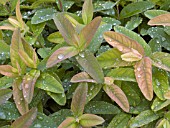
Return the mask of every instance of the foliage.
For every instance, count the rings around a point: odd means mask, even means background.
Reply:
[[[135,128],[139,127],[144,128],[166,128],[170,127],[170,72],[170,43],[170,15],[169,10],[170,2],[167,0],[125,0],[110,0],[46,0],[2,0],[0,3],[0,64],[0,127],[5,128],[37,128],[41,127],[58,128],[90,128],[94,127],[113,128]]]

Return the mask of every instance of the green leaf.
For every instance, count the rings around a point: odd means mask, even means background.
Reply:
[[[0,119],[7,120],[14,120],[18,118],[19,116],[20,118],[20,115],[17,109],[15,104],[11,102],[7,101],[7,102],[1,105],[0,106]]]
[[[130,29],[128,30],[132,30],[139,26],[142,22],[143,19],[140,17],[131,17],[130,22],[129,20],[125,26],[125,28]]]
[[[105,68],[115,67],[130,66],[132,65],[132,63],[124,61],[121,57],[122,53],[115,48],[111,49],[109,49],[109,50],[100,54],[97,58],[98,61],[101,67],[107,69]]]
[[[111,9],[118,3],[116,3],[109,1],[105,1],[101,0],[103,1],[99,0],[101,1],[96,1],[94,4],[94,12],[95,12],[106,10]]]
[[[51,34],[46,38],[51,42],[56,43],[63,43],[64,41],[63,37],[62,37],[61,33],[57,32],[55,32]]]
[[[138,42],[136,43],[139,43],[143,48],[145,52],[145,55],[149,56],[151,54],[151,50],[150,46],[146,43],[144,39],[136,33],[122,26],[115,26],[114,29],[115,31],[121,33],[134,40]]]
[[[11,99],[12,94],[12,90],[10,89],[0,89],[0,105],[6,103],[6,102],[10,97]]]
[[[91,19],[92,21],[93,15],[93,7],[92,0],[85,0],[82,8],[82,17],[84,24],[86,24],[90,23]]]
[[[148,43],[152,51],[152,53],[157,52],[161,52],[162,51],[162,47],[158,39],[154,38],[150,40],[149,43]],[[156,42],[156,43],[155,44],[155,42]]]
[[[88,88],[88,87],[87,83],[80,83],[78,87],[76,89],[72,98],[71,109],[75,116],[81,116],[83,114],[84,108],[86,101],[87,94]]]
[[[152,64],[157,67],[163,69],[167,71],[170,71],[170,54],[163,52],[156,52],[152,54],[151,58],[152,60]]]
[[[156,10],[146,10],[148,11],[144,12],[144,15],[150,19],[151,19],[162,14],[170,13],[164,10],[158,10],[154,9]]]
[[[60,124],[58,128],[76,128],[75,125],[76,125],[75,122],[76,122],[75,118],[71,117],[66,118],[61,124]]]
[[[121,12],[120,11],[120,15],[121,19],[130,17],[131,16],[138,14],[154,7],[154,4],[152,2],[148,1],[140,1],[138,2],[137,2],[129,4],[123,8]]]
[[[141,91],[147,100],[148,99],[150,101],[151,101],[153,97],[153,93],[152,78],[152,63],[150,58],[148,57],[146,57],[141,60],[142,61],[137,62],[135,66],[134,65],[135,70],[135,74],[138,85]]]
[[[49,56],[49,52],[51,51],[51,48],[39,48],[37,51],[37,53],[42,57],[40,58],[45,58]]]
[[[111,69],[107,74],[108,77],[111,77],[115,80],[130,81],[136,82],[134,71],[132,68],[118,68],[114,69]]]
[[[59,7],[60,5],[59,4],[59,0],[57,0],[56,3],[57,3],[59,8],[61,12],[62,11],[66,11],[71,8],[74,3],[74,1],[69,1],[71,0],[66,1],[64,0],[60,0],[62,4],[62,8]],[[46,1],[47,0],[45,0],[45,1]]]
[[[4,76],[5,77],[1,77],[0,80],[0,89],[6,89],[12,86],[13,80],[13,78],[11,78]]]
[[[38,24],[49,20],[53,19],[53,13],[54,15],[57,11],[53,8],[48,8],[44,9],[41,9],[35,12],[35,14],[32,18],[31,20],[31,24]]]
[[[63,93],[64,91],[64,90],[60,82],[51,75],[47,73],[42,73],[36,83],[35,86],[41,89],[55,93]]]
[[[9,45],[8,45],[2,40],[0,40],[0,60],[5,60],[10,57],[9,52],[10,52],[10,48]]]
[[[37,37],[41,34],[44,29],[46,24],[45,25],[45,21],[44,23],[35,24],[31,24],[31,29],[36,36]]]
[[[48,96],[49,94],[51,98],[57,103],[62,106],[64,106],[66,103],[66,98],[65,93],[60,94],[62,93],[59,93],[55,94],[57,93],[47,92]]]
[[[129,105],[126,95],[124,93],[117,85],[112,84],[110,85],[104,85],[103,90],[104,88],[104,90],[110,98],[116,102],[125,112],[128,112],[129,110]]]
[[[90,101],[85,107],[85,113],[98,114],[119,114],[120,112],[119,108],[110,103],[102,101]]]
[[[120,113],[113,117],[113,118],[109,124],[107,128],[126,128],[126,126],[127,126],[129,121],[131,117],[132,116],[125,113],[121,112],[123,113]]]
[[[116,18],[107,17],[103,17],[102,20],[104,22],[111,25],[120,25],[122,23],[120,21],[115,19]],[[108,31],[108,30],[107,29],[107,31]]]
[[[0,65],[0,74],[10,77],[14,78],[18,76],[18,71],[15,67],[14,69],[11,65]]]
[[[86,127],[90,127],[95,126],[101,124],[105,121],[102,117],[96,115],[90,114],[83,114],[83,115],[79,117],[79,124],[80,122],[81,126]]]
[[[151,107],[152,110],[154,111],[158,111],[162,109],[170,104],[170,100],[167,100],[163,101],[157,98],[155,98]]]
[[[87,51],[83,52],[78,54],[80,55],[76,56],[76,59],[78,62],[89,75],[98,83],[103,83],[104,79],[103,71],[102,70],[98,62],[97,61],[97,60],[91,52]]]
[[[147,110],[142,112],[132,120],[130,124],[130,128],[134,128],[143,126],[144,125],[148,124],[153,121],[159,118],[159,116],[152,111],[151,110]]]
[[[152,81],[153,85],[153,88],[155,93],[159,99],[164,100],[165,100],[164,94],[168,91],[169,86],[168,75],[166,71],[160,69],[154,68],[153,73],[153,78],[152,76],[153,83]]]
[[[12,123],[11,128],[24,128],[22,127],[26,128],[29,128],[35,119],[37,115],[37,109],[36,108],[32,108],[32,109],[23,115]]]
[[[156,127],[157,128],[166,128],[170,127],[170,124],[168,120],[167,119],[163,119],[159,121]]]

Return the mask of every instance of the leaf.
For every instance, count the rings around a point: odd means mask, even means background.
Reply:
[[[81,126],[86,127],[90,127],[95,126],[101,124],[105,121],[102,117],[96,115],[90,114],[83,114],[83,115],[79,117],[79,124],[80,122]]]
[[[24,128],[22,127],[26,128],[29,128],[35,119],[37,115],[37,109],[36,108],[32,108],[32,109],[23,115],[12,123],[11,128]]]
[[[125,26],[125,28],[130,29],[128,30],[133,30],[141,24],[143,19],[140,17],[131,17],[130,21],[127,22]]]
[[[104,35],[105,40],[111,45],[116,48],[123,53],[134,52],[134,50],[136,54],[138,51],[140,55],[141,53],[142,57],[144,54],[144,50],[140,44],[139,44],[134,40],[133,40],[130,38],[122,34],[116,32],[108,31],[109,32],[105,32]]]
[[[115,31],[121,33],[134,40],[142,46],[144,50],[145,54],[145,55],[149,56],[152,52],[151,53],[151,48],[150,47],[143,38],[136,33],[122,26],[115,26],[114,29]]]
[[[152,52],[152,53],[157,52],[161,52],[162,51],[162,47],[160,41],[159,43],[159,39],[155,38],[152,39],[148,42],[150,43],[148,43],[151,48]],[[156,43],[155,44],[155,42],[156,42]]]
[[[136,50],[132,49],[132,52],[125,53],[121,55],[122,60],[129,62],[138,61],[142,59],[142,55],[137,52]]]
[[[10,89],[0,89],[0,105],[6,103],[6,102],[10,97],[11,99],[12,94],[12,90]]]
[[[57,11],[53,8],[44,8],[46,9],[41,9],[35,12],[35,13],[31,20],[31,24],[38,24],[49,20],[53,19],[53,13],[54,15]]]
[[[66,98],[65,93],[60,94],[62,93],[57,93],[47,92],[48,96],[49,94],[53,100],[61,106],[64,106],[66,103]]]
[[[148,110],[141,112],[139,115],[134,118],[135,119],[131,121],[130,126],[132,128],[140,127],[146,124],[148,124],[153,121],[159,118],[159,116],[152,111],[151,110]]]
[[[9,65],[0,65],[0,73],[6,76],[10,77],[14,78],[12,77],[17,77],[18,76],[18,72],[17,69],[16,69]]]
[[[157,98],[155,98],[152,105],[151,104],[151,109],[154,111],[158,111],[162,109],[170,104],[170,100],[167,100],[163,101]]]
[[[5,60],[10,57],[9,52],[10,52],[10,48],[9,45],[8,45],[2,40],[0,40],[0,60]]]
[[[88,89],[87,83],[80,83],[78,87],[76,89],[72,98],[71,109],[75,116],[81,116],[83,113],[84,107],[86,102],[86,98]]]
[[[44,29],[46,24],[43,22],[44,23],[35,24],[31,24],[31,29],[36,36],[37,37],[41,34]]]
[[[64,91],[64,90],[60,82],[51,75],[47,73],[42,73],[39,78],[38,77],[36,84],[34,85],[38,88],[48,91],[55,93],[63,93]]]
[[[109,50],[100,54],[97,58],[98,61],[101,67],[107,69],[105,68],[115,67],[130,66],[132,65],[132,63],[124,61],[121,57],[122,53],[115,48],[111,49],[109,49]]]
[[[116,102],[125,112],[128,112],[129,110],[129,104],[125,94],[124,93],[119,87],[113,84],[111,85],[104,85],[103,90],[104,88],[104,90],[110,98]]]
[[[111,77],[115,80],[130,81],[136,82],[134,71],[133,69],[129,68],[115,68],[117,69],[112,69],[108,72],[106,76]]]
[[[61,33],[57,32],[55,32],[51,34],[46,38],[51,42],[56,43],[63,43],[64,41],[63,37],[62,37]]]
[[[101,17],[97,17],[94,19],[82,29],[79,35],[80,43],[80,48],[84,49],[83,50],[88,46],[96,32],[101,22],[102,18]]]
[[[92,21],[93,15],[93,7],[92,0],[85,0],[82,8],[82,17],[84,24],[86,24],[90,23],[91,19]]]
[[[65,40],[69,45],[78,46],[79,42],[80,44],[78,34],[76,32],[70,21],[67,19],[63,13],[59,13],[61,14],[54,15],[53,18],[54,22],[57,27],[59,31],[62,35]]]
[[[11,102],[7,101],[7,102],[1,105],[0,106],[0,119],[7,120],[14,120],[20,117],[20,113],[18,111],[15,104]]]
[[[75,118],[71,117],[66,118],[61,124],[60,124],[58,128],[75,128],[77,127],[73,127],[76,121]]]
[[[39,48],[37,51],[37,53],[42,57],[40,58],[44,58],[43,59],[49,56],[49,52],[51,51],[51,48]]]
[[[151,19],[162,14],[170,13],[164,10],[159,10],[153,9],[155,10],[146,10],[148,11],[144,12],[144,15],[150,19]]]
[[[170,71],[170,54],[163,52],[156,52],[151,55],[152,63],[153,65],[159,68],[163,69],[167,71]]]
[[[132,116],[128,114],[121,112],[123,113],[120,113],[113,117],[113,118],[109,124],[107,128],[120,128],[127,127],[129,121],[131,117]]]
[[[97,114],[119,114],[120,112],[119,108],[110,103],[103,101],[90,101],[85,107],[85,108],[84,112],[86,113]]]
[[[159,25],[170,26],[170,13],[166,13],[168,14],[162,14],[151,19],[148,23],[148,25],[152,25],[151,26],[155,25]]]
[[[138,85],[141,91],[147,100],[148,99],[150,101],[152,100],[153,96],[152,78],[152,66],[151,59],[148,57],[146,57],[141,60],[142,61],[137,62],[135,66],[134,65],[135,70],[135,74]]]
[[[76,48],[72,46],[67,46],[69,47],[62,47],[55,51],[49,58],[46,65],[47,68],[51,67],[60,62],[68,58],[70,58],[78,54],[78,52]]]
[[[18,79],[15,79],[12,86],[13,90],[13,96],[15,103],[17,107],[17,108],[21,114],[22,115],[23,115],[28,112],[28,103],[25,101],[21,88],[22,81],[21,78],[16,78]]]
[[[120,13],[120,15],[121,19],[130,17],[131,16],[138,14],[145,11],[146,10],[150,9],[154,7],[154,4],[152,2],[148,1],[140,1],[138,2],[137,2],[129,4],[122,9]]]
[[[111,1],[106,1],[100,0],[102,1],[96,1],[94,4],[94,12],[97,12],[105,10],[112,9],[117,3],[116,1],[115,3]]]
[[[96,83],[96,81],[91,78],[86,72],[81,72],[75,75],[71,78],[70,82],[74,83],[81,82],[89,82]]]
[[[161,120],[159,121],[161,122],[157,122],[157,124],[156,128],[165,128],[163,127],[167,128],[170,127],[170,124],[168,120],[167,119],[163,119]]]
[[[21,26],[21,28],[24,28],[25,24],[23,20],[22,19],[22,15],[20,11],[20,0],[18,0],[17,4],[16,5],[16,17]]]
[[[40,75],[40,71],[38,70],[33,70],[35,69],[32,70],[23,77],[22,86],[24,98],[28,104],[29,103],[32,101],[32,100],[34,92],[34,86],[37,80]]]
[[[4,76],[0,78],[0,89],[6,89],[12,86],[13,80],[14,79],[6,76]]]
[[[120,25],[122,23],[120,21],[115,19],[116,18],[107,17],[103,17],[102,20],[104,22],[111,25]]]

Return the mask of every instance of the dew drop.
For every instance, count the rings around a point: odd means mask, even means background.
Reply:
[[[142,76],[140,75],[136,76],[139,78]]]
[[[138,66],[137,71],[140,71],[142,69],[139,67]]]
[[[39,116],[38,117],[39,120],[43,120],[43,117]]]
[[[35,123],[34,128],[41,128],[42,127],[41,124],[36,124]]]
[[[79,57],[80,55],[83,59],[85,57],[84,53],[79,53]]]
[[[63,54],[59,54],[58,56],[58,60],[59,58],[60,60],[64,58],[64,55]]]

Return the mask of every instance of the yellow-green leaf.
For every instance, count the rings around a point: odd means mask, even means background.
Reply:
[[[18,75],[18,70],[16,69],[10,65],[0,65],[0,74],[2,74],[9,77],[17,77]]]
[[[69,117],[65,119],[58,127],[59,128],[77,128],[72,126],[74,126],[76,121],[75,118],[71,117]]]
[[[86,24],[90,23],[91,19],[92,21],[93,15],[93,7],[92,0],[85,0],[82,8],[82,17],[84,24]]]

